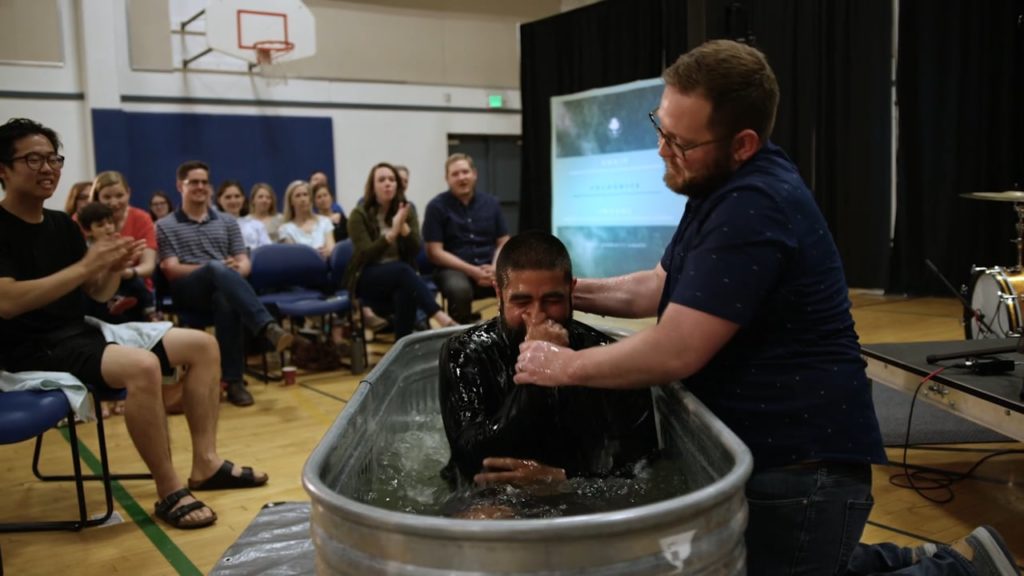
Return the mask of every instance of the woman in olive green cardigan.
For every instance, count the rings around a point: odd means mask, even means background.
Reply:
[[[354,255],[346,271],[345,284],[349,291],[374,308],[389,308],[394,312],[396,339],[412,333],[418,307],[440,326],[448,326],[456,324],[440,307],[415,269],[414,262],[422,243],[419,226],[415,212],[405,200],[403,185],[395,168],[387,163],[379,163],[371,169],[365,186],[363,202],[353,210],[348,219],[348,233],[353,243]]]

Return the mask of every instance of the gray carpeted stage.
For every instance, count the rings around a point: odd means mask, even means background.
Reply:
[[[919,398],[915,404],[909,439],[909,444],[937,444],[991,442],[1012,442],[1012,439],[941,409],[937,408]],[[878,383],[873,383],[873,398],[881,429],[883,441],[886,446],[902,446],[905,441],[907,422],[912,396]]]

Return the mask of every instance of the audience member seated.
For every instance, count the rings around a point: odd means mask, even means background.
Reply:
[[[283,220],[282,216],[277,210],[277,202],[276,195],[272,187],[266,183],[257,183],[250,189],[250,203],[251,211],[250,216],[263,224],[271,241],[276,242],[280,241],[278,230]]]
[[[479,319],[479,315],[472,313],[472,299],[493,297],[493,260],[496,252],[508,239],[508,229],[498,199],[476,189],[477,173],[471,157],[458,153],[450,156],[445,163],[446,179],[450,189],[438,195],[427,204],[423,228],[423,236],[428,257],[437,268],[434,274],[434,280],[447,302],[449,314],[460,323],[471,323]]]
[[[216,200],[216,205],[223,213],[233,216],[238,222],[245,246],[250,251],[260,246],[267,245],[272,243],[262,222],[249,216],[249,210],[248,201],[242,191],[241,184],[233,180],[227,180],[222,183],[218,189]]]
[[[171,215],[157,222],[160,270],[169,282],[173,299],[177,307],[213,314],[216,338],[220,350],[221,372],[229,401],[238,406],[248,406],[254,402],[242,376],[245,364],[243,327],[253,334],[265,337],[279,354],[291,345],[293,336],[282,328],[259,301],[251,286],[245,279],[252,267],[237,223],[234,218],[224,216],[210,208],[209,168],[204,162],[188,161],[177,169],[177,187],[182,196],[182,206]]]
[[[142,311],[152,309],[154,305],[153,295],[146,285],[144,279],[138,276],[123,277],[123,273],[121,280],[113,298],[103,303],[93,301],[91,298],[86,300],[85,313],[109,323],[118,324],[129,321],[155,320],[151,317],[144,317]],[[85,236],[88,245],[117,236],[113,213],[109,206],[99,202],[91,202],[80,209],[77,215],[77,220]]]
[[[158,220],[173,212],[175,208],[171,199],[166,193],[161,190],[157,190],[153,194],[150,200],[149,207],[149,213],[151,218],[154,223]]]
[[[146,242],[141,256],[122,272],[122,280],[142,279],[150,295],[142,302],[143,306],[139,308],[140,314],[128,315],[127,320],[157,320],[152,292],[154,288],[152,278],[156,264],[156,239],[154,223],[146,212],[129,205],[131,189],[121,173],[114,171],[106,171],[97,175],[92,186],[92,196],[93,200],[107,205],[112,211],[116,231],[119,235]]]
[[[409,187],[409,180],[410,172],[408,168],[404,165],[400,165],[396,164],[395,168],[398,172],[400,179],[407,194],[408,193]]]
[[[213,510],[192,496],[192,491],[261,486],[269,480],[267,475],[222,459],[217,450],[218,353],[211,337],[202,331],[170,328],[168,324],[146,324],[164,331],[162,338],[149,350],[108,343],[100,330],[84,322],[82,299],[84,295],[101,302],[111,298],[120,283],[121,273],[145,248],[145,241],[111,235],[87,247],[78,225],[62,212],[45,209],[43,204],[56,190],[64,162],[57,133],[31,120],[13,119],[0,127],[0,183],[6,194],[0,205],[0,365],[13,372],[33,370],[66,371],[96,390],[127,390],[125,424],[135,446],[153,477],[157,490],[156,516],[173,527],[188,529],[212,525],[218,517]],[[177,365],[188,367],[183,383],[185,408],[192,443],[192,462],[187,484],[178,476],[171,459],[171,444],[160,390],[161,372]]]
[[[334,248],[334,240],[333,225],[328,218],[314,213],[309,184],[303,181],[298,180],[292,182],[286,190],[285,199],[284,223],[279,229],[280,241],[287,243],[304,244],[315,249],[326,259]]]
[[[333,226],[333,237],[336,243],[348,239],[347,220],[343,210],[336,212],[332,210],[332,205],[335,201],[334,196],[330,189],[326,183],[318,183],[312,186],[312,191],[314,202],[315,212],[320,215],[329,218]]]
[[[361,299],[392,306],[395,317],[395,336],[397,340],[413,331],[417,308],[423,310],[427,316],[441,326],[456,325],[455,321],[443,311],[415,269],[415,258],[422,246],[418,222],[405,200],[404,193],[396,170],[388,163],[379,163],[372,168],[367,179],[362,203],[354,209],[348,223],[350,237],[353,243],[354,255],[346,271],[345,283],[349,291]]]
[[[153,309],[154,305],[153,295],[141,277],[121,278],[120,284],[112,298],[105,302],[97,302],[90,297],[83,298],[85,314],[112,324],[145,320],[155,320],[152,314],[145,315],[142,311]],[[99,202],[92,202],[87,204],[77,213],[76,217],[89,245],[117,236],[112,211],[109,206]],[[122,414],[124,410],[124,400],[117,401],[103,401],[101,415],[105,418],[113,414]]]
[[[500,311],[498,317],[453,336],[442,347],[439,360],[439,389],[443,420],[451,451],[451,461],[441,474],[453,485],[529,484],[559,482],[577,476],[632,476],[635,464],[656,453],[657,442],[650,390],[610,391],[576,387],[555,392],[548,388],[516,385],[513,381],[520,344],[526,340],[542,340],[578,349],[604,345],[612,340],[598,330],[572,319],[573,276],[570,258],[564,245],[549,233],[529,232],[511,238],[498,255],[495,282]]]
[[[64,208],[65,213],[71,216],[77,214],[78,210],[91,201],[91,197],[92,181],[84,181],[73,184],[69,191]]]
[[[312,190],[319,184],[329,185],[328,177],[325,172],[319,170],[312,173],[308,181],[311,189]],[[331,211],[334,213],[339,213],[343,215],[344,211],[336,200],[332,199]]]

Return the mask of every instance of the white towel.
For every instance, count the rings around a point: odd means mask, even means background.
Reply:
[[[76,416],[81,420],[90,421],[95,419],[92,397],[83,383],[72,374],[63,372],[31,371],[12,373],[0,370],[0,391],[39,390],[50,390],[59,389],[64,392]],[[107,342],[148,350],[153,348],[174,325],[170,322],[134,322],[114,325],[86,315],[85,322],[90,325],[99,328]]]

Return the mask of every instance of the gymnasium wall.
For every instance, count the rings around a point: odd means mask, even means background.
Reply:
[[[513,135],[520,134],[519,91],[501,83],[484,86],[455,85],[440,78],[416,78],[416,83],[316,78],[268,79],[242,71],[184,70],[173,60],[168,68],[134,69],[131,61],[155,42],[162,25],[151,20],[169,21],[167,0],[5,0],[2,7],[3,20],[59,36],[50,40],[61,48],[47,53],[45,61],[25,57],[24,53],[3,52],[13,44],[0,37],[0,120],[18,116],[31,117],[58,130],[63,140],[67,161],[58,193],[46,203],[51,208],[61,208],[70,185],[108,168],[124,171],[133,187],[132,204],[144,206],[153,189],[173,190],[174,167],[183,158],[198,158],[211,163],[214,182],[231,177],[249,183],[261,179],[271,180],[280,195],[290,179],[307,177],[314,166],[327,172],[341,204],[349,211],[360,196],[370,167],[381,160],[405,164],[411,168],[410,199],[422,206],[445,187],[443,169],[450,133]],[[374,12],[374,18],[391,17],[407,19],[418,11],[392,9]],[[502,93],[506,106],[501,109],[488,109],[488,94]],[[515,50],[499,55],[482,48],[476,51],[497,58],[518,58]],[[354,56],[373,64],[374,50],[367,49]],[[158,48],[147,52],[150,64],[167,52]],[[514,31],[516,23],[509,18],[504,25]],[[494,70],[504,69],[506,63],[494,62]],[[342,1],[338,9],[357,9]]]

